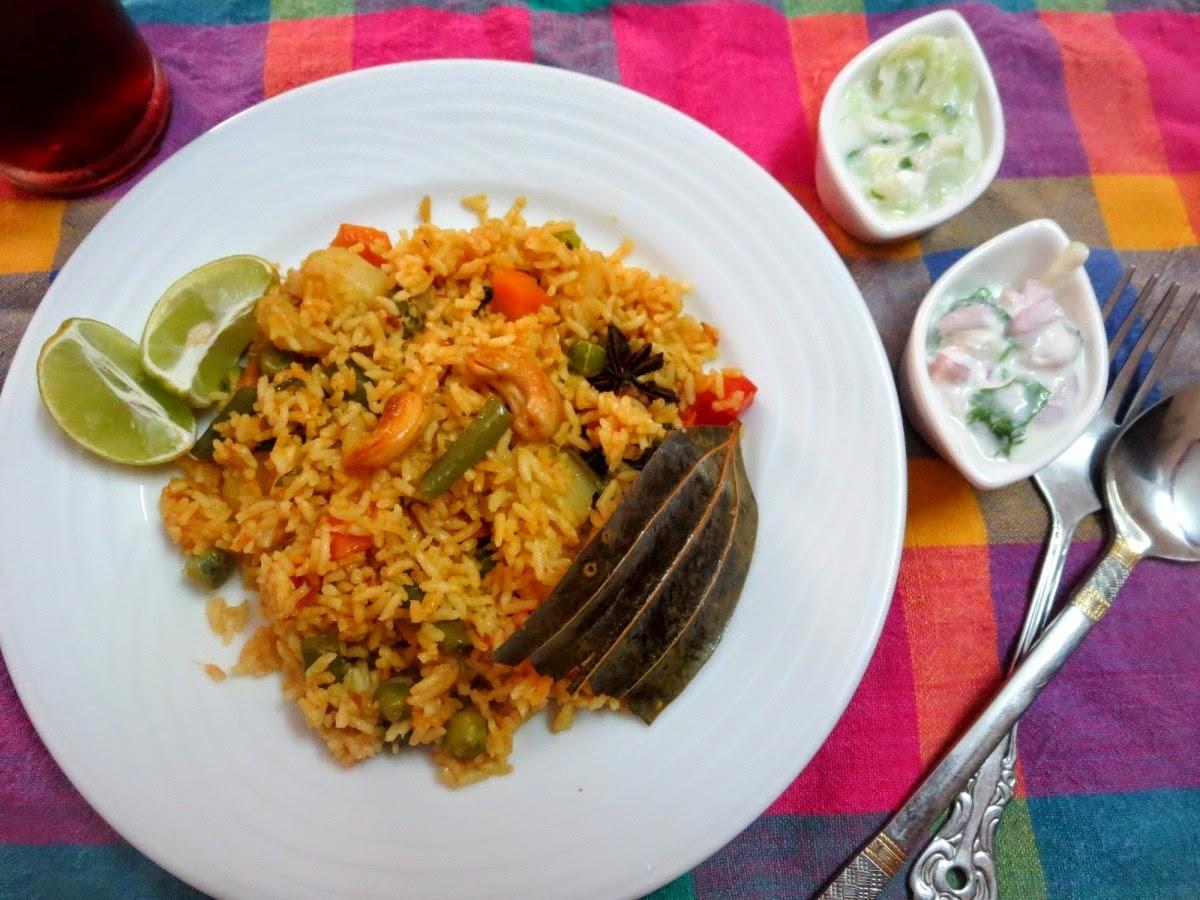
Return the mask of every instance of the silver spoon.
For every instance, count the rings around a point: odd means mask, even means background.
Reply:
[[[924,839],[937,817],[1106,612],[1137,563],[1145,557],[1200,563],[1200,383],[1183,388],[1130,423],[1117,437],[1105,460],[1103,488],[1115,535],[1102,560],[1004,684],[991,703],[874,839],[840,871],[819,897],[823,900],[872,900]]]

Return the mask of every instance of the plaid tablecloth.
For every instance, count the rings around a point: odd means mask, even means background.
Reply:
[[[1095,249],[1087,268],[1103,297],[1129,262],[1200,284],[1200,7],[1195,0],[1005,0],[961,5],[996,70],[1009,137],[999,180],[971,210],[918,240],[879,250],[857,244],[827,221],[813,190],[813,145],[819,102],[838,68],[870,40],[933,8],[898,0],[765,0],[761,2],[530,0],[501,5],[475,0],[133,0],[128,6],[169,73],[175,93],[174,115],[159,161],[232,113],[309,80],[384,62],[434,57],[501,57],[574,69],[621,83],[672,104],[734,141],[770,171],[826,230],[861,287],[895,365],[915,306],[933,279],[972,246],[1023,220],[1049,215]],[[848,711],[816,758],[761,818],[712,858],[655,895],[659,898],[779,898],[809,895],[877,828],[995,685],[1024,610],[1047,519],[1030,483],[988,494],[975,493],[910,431],[908,532],[898,584],[878,650]],[[1000,885],[1006,898],[1200,898],[1200,569],[1150,562],[1139,569],[1113,611],[1029,713],[1020,732],[1019,789],[998,837]],[[123,842],[73,789],[39,742],[0,663],[0,897],[172,898],[195,893]],[[128,184],[97,198],[64,203],[0,188],[0,379],[31,314],[56,272]],[[1067,584],[1097,555],[1101,527],[1091,521],[1072,550]],[[1179,356],[1191,370],[1172,377],[1175,384],[1200,373],[1200,329],[1192,328]],[[886,896],[906,896],[899,878]]]

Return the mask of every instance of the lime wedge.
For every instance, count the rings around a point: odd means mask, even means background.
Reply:
[[[210,406],[230,393],[227,377],[254,336],[256,328],[254,309],[257,300],[279,279],[271,263],[256,256],[238,255],[219,259],[192,270],[169,287],[152,310],[141,339],[142,365],[169,390],[187,399],[195,406]]]
[[[67,319],[42,347],[37,364],[38,389],[44,405],[65,433],[82,446],[107,460],[132,465],[151,465],[173,459],[189,449],[194,441],[194,416],[185,402],[169,393],[142,369],[140,349],[135,342],[107,324],[84,318]]]

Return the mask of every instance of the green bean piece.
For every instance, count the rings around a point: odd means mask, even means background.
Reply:
[[[486,401],[462,435],[452,443],[421,477],[416,493],[417,500],[428,501],[442,494],[470,468],[482,460],[508,429],[512,420],[512,415],[501,401],[493,396]]]
[[[415,584],[407,584],[403,586],[409,603],[418,602],[424,599],[426,593],[422,588]]]
[[[488,729],[486,718],[476,709],[470,708],[454,713],[447,722],[445,734],[442,741],[442,748],[459,759],[471,759],[481,754],[486,749]]]
[[[269,376],[273,376],[286,369],[296,361],[297,357],[292,353],[273,347],[268,347],[259,356],[259,364],[261,371]]]
[[[576,229],[569,229],[555,233],[555,237],[571,249],[577,249],[582,246],[582,240]]]
[[[252,386],[238,389],[211,422],[192,447],[191,454],[194,458],[211,462],[213,458],[214,442],[221,437],[216,430],[217,426],[225,422],[234,414],[248,414],[252,412],[257,398],[257,389]]]
[[[470,648],[471,644],[465,624],[460,620],[447,620],[434,623],[436,627],[441,631],[443,636],[438,643],[439,649],[445,653],[461,653]]]
[[[397,723],[409,718],[410,712],[408,697],[414,682],[410,677],[398,676],[389,679],[381,684],[376,690],[374,697],[382,716],[392,723]]]
[[[305,671],[324,654],[332,652],[340,654],[340,643],[336,635],[331,633],[310,636],[302,639],[301,644],[301,653]],[[342,682],[349,668],[349,663],[339,655],[330,664],[327,671],[331,673],[337,682]]]
[[[213,548],[202,553],[192,554],[187,558],[184,570],[186,577],[194,584],[202,589],[215,590],[227,581],[234,569],[235,561],[232,554],[217,548]]]
[[[567,352],[568,369],[575,374],[588,378],[599,374],[604,368],[606,361],[606,352],[603,346],[595,342],[584,340],[578,340],[571,344]]]

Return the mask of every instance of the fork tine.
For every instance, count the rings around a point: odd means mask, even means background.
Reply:
[[[1120,297],[1128,285],[1132,277],[1137,272],[1137,266],[1134,264],[1127,266],[1121,278],[1106,300],[1102,307],[1102,317],[1106,322],[1112,313]]]
[[[1122,402],[1144,354],[1162,326],[1181,285],[1177,282],[1170,286],[1155,310],[1111,385],[1101,408],[1115,423],[1120,424],[1123,420],[1118,415]]]
[[[1161,277],[1153,273],[1147,280],[1137,297],[1133,307],[1124,318],[1116,333],[1109,344],[1109,355],[1111,360],[1123,344],[1130,330],[1139,316],[1151,312],[1147,307],[1151,302],[1154,291]]]
[[[1164,370],[1169,364],[1177,344],[1200,303],[1200,291],[1196,291],[1191,297],[1155,356],[1154,362],[1128,407],[1126,418],[1136,415],[1142,404],[1153,388]]]

